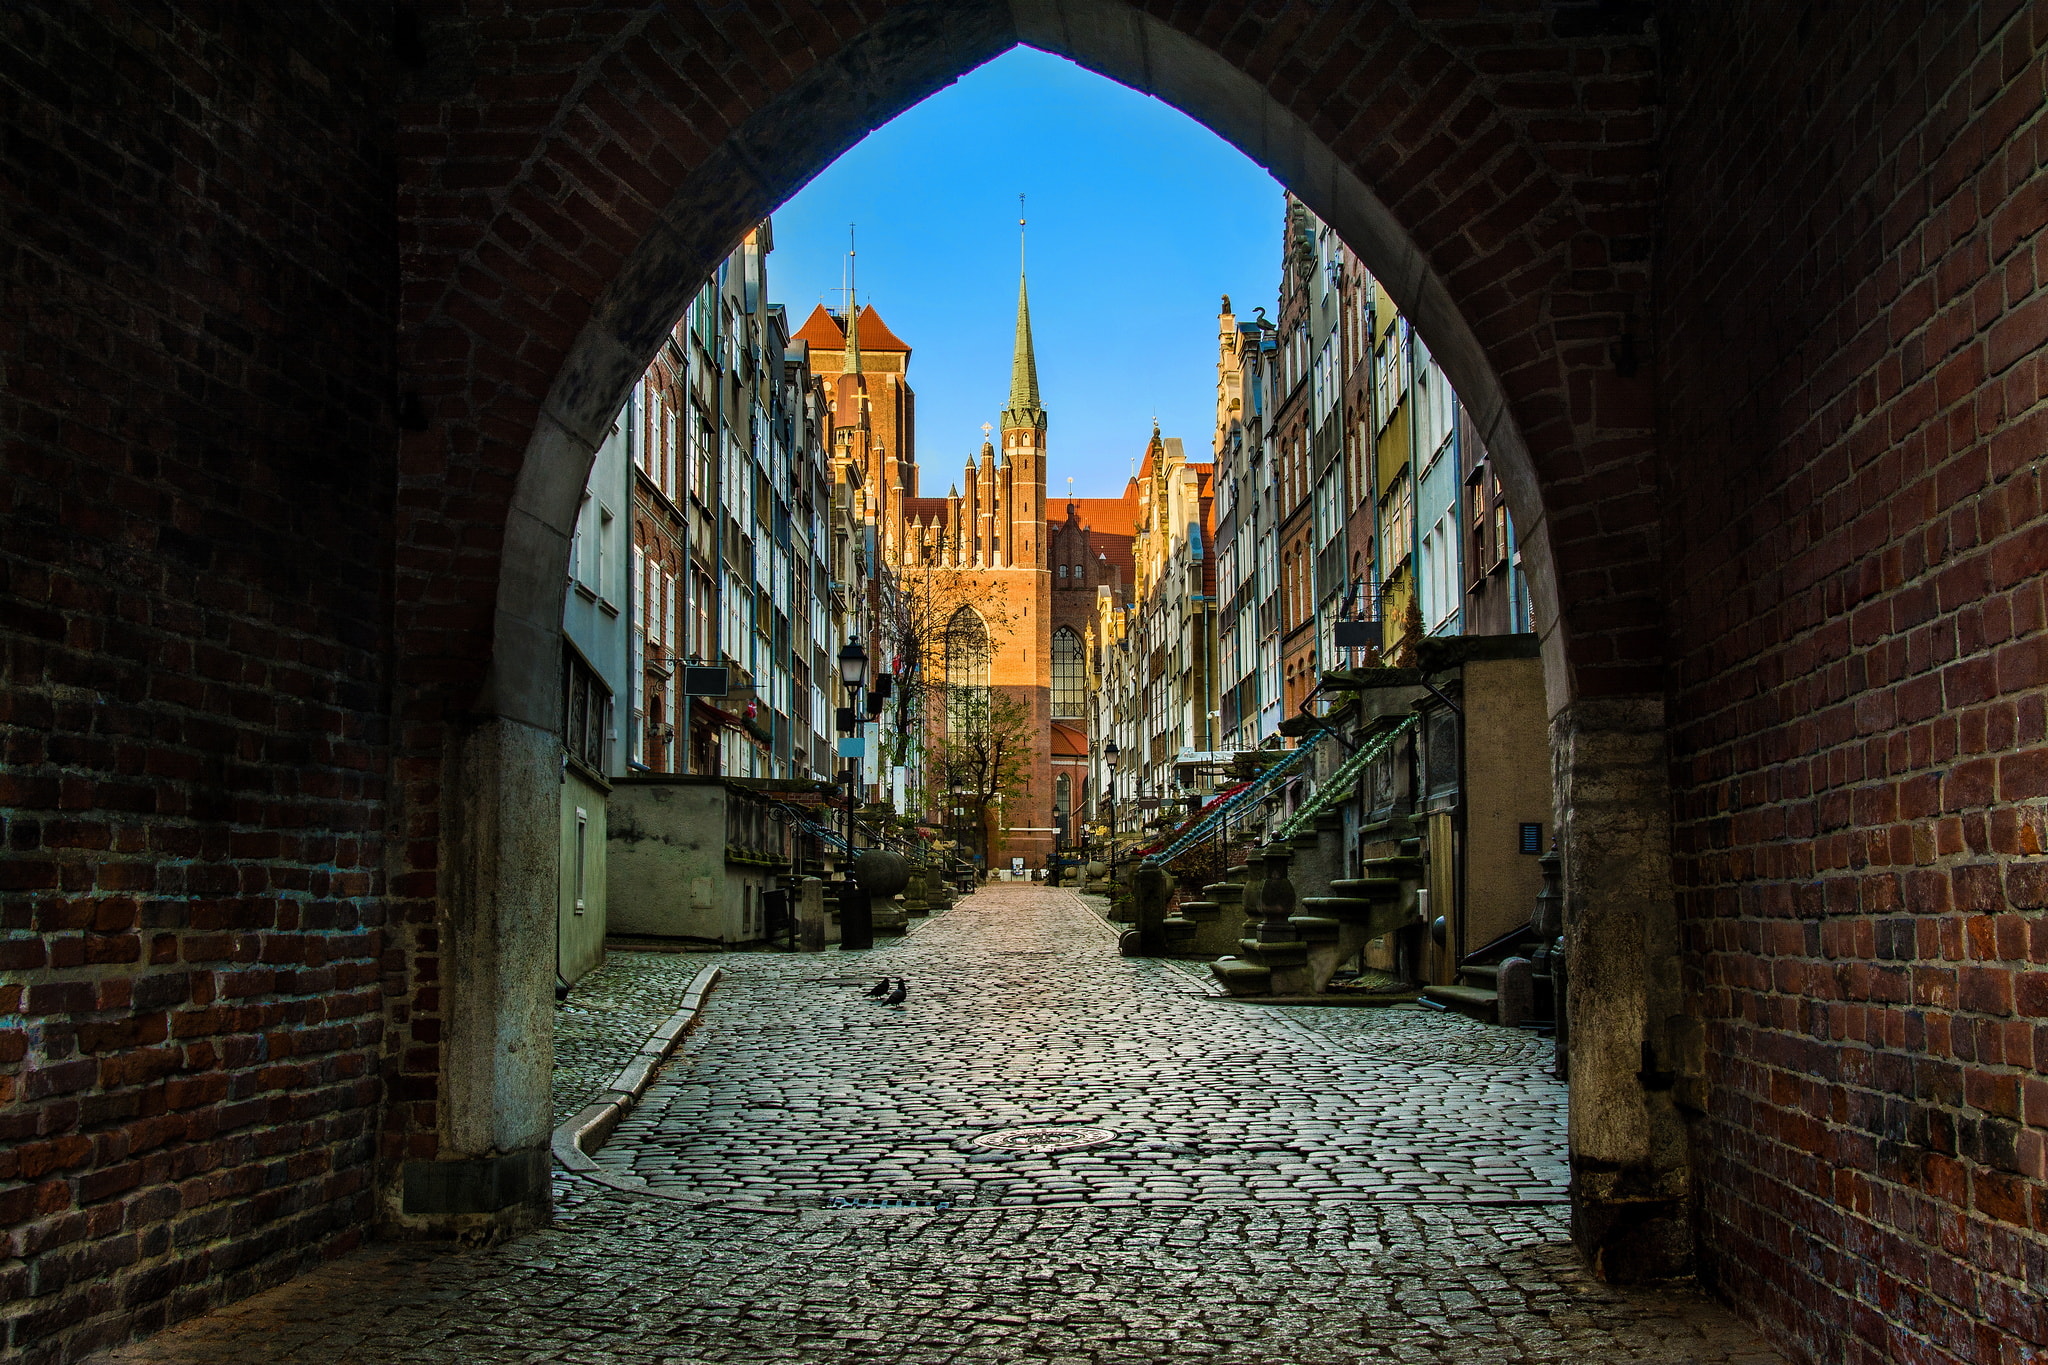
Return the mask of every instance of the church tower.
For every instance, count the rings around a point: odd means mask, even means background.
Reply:
[[[1009,402],[1001,415],[1001,438],[1009,495],[1007,545],[1015,547],[1007,561],[1017,567],[1046,570],[1045,523],[1047,414],[1041,404],[1031,330],[1026,277],[1021,268]]]

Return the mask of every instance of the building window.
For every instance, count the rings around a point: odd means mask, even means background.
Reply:
[[[1085,715],[1085,672],[1082,640],[1072,628],[1062,627],[1053,633],[1051,641],[1051,703],[1053,718],[1079,718]]]
[[[610,725],[611,692],[600,676],[574,651],[564,645],[562,744],[568,754],[595,772],[602,774],[608,770],[607,735]]]
[[[1412,546],[1412,488],[1407,471],[1403,470],[1396,478],[1381,506],[1380,542],[1384,550],[1380,573],[1390,579],[1409,554]]]
[[[990,639],[985,620],[970,606],[961,606],[948,621],[944,638],[947,723],[950,730],[967,729],[985,702],[989,683]]]

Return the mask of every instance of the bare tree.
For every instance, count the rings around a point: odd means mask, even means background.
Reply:
[[[893,734],[889,738],[887,762],[915,769],[929,728],[942,721],[948,687],[946,669],[947,635],[962,607],[973,609],[991,632],[1007,632],[1014,623],[1007,608],[988,589],[986,577],[970,569],[942,567],[896,567],[890,590],[878,605],[892,683]],[[913,780],[913,791],[925,784]]]
[[[929,770],[934,802],[947,811],[963,813],[974,850],[982,855],[984,868],[992,866],[1000,855],[999,820],[1003,803],[1024,793],[1032,753],[1030,708],[1004,689],[958,682],[944,683],[943,723],[929,742]]]

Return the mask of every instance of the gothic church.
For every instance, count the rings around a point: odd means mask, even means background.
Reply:
[[[1048,415],[1040,396],[1025,278],[1020,274],[1010,392],[995,442],[986,441],[945,497],[921,497],[914,448],[914,395],[906,380],[910,351],[869,304],[847,313],[818,306],[793,339],[808,343],[811,366],[832,393],[835,453],[863,471],[864,514],[884,562],[901,578],[936,571],[965,571],[985,590],[976,619],[958,624],[988,634],[985,684],[1003,690],[1026,708],[1034,743],[1022,797],[1006,804],[999,827],[998,861],[1022,857],[1027,867],[1043,867],[1057,848],[1078,846],[1089,773],[1085,713],[1087,662],[1099,588],[1123,602],[1130,582],[1135,488],[1119,499],[1069,499],[1058,517],[1047,516]]]

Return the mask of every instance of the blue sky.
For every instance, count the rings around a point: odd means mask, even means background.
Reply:
[[[917,451],[925,496],[943,495],[1007,397],[1018,268],[1017,193],[1027,194],[1032,318],[1043,401],[1049,413],[1048,502],[1056,508],[1071,476],[1078,497],[1119,493],[1158,416],[1164,434],[1184,438],[1190,458],[1208,458],[1214,413],[1215,315],[1224,292],[1243,316],[1262,303],[1271,314],[1279,276],[1283,194],[1266,171],[1178,110],[1046,54],[1020,47],[985,65],[869,136],[776,212],[768,286],[798,327],[816,302],[840,303],[849,221],[858,224],[858,292],[913,349],[909,379],[917,395]]]

